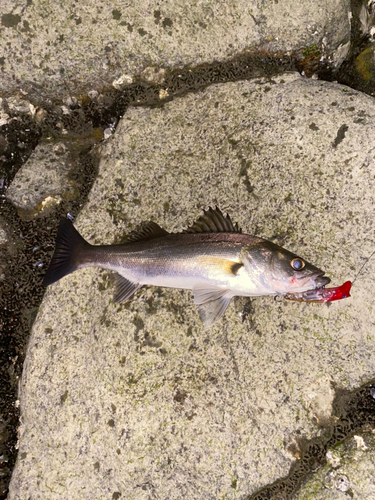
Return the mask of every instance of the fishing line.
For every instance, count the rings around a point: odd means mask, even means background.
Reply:
[[[352,282],[352,286],[356,280],[361,273],[363,269],[368,263],[371,258],[375,255],[375,249],[362,266],[359,271],[356,275]]]

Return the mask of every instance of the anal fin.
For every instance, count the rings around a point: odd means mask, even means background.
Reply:
[[[125,302],[127,300],[140,288],[143,286],[139,283],[135,283],[131,281],[117,273],[115,273],[114,276],[115,287],[116,287],[114,295],[114,302],[119,303]]]
[[[229,289],[222,289],[211,285],[203,284],[198,284],[193,287],[194,302],[198,307],[199,315],[206,329],[211,326],[223,316],[232,298],[232,291]]]

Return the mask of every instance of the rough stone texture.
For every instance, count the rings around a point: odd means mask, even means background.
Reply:
[[[9,242],[9,238],[7,232],[5,228],[5,224],[2,218],[0,218],[0,247],[5,247],[7,246]]]
[[[22,416],[18,459],[10,487],[9,500],[78,498],[85,499],[116,498],[149,499],[238,499],[287,474],[293,459],[286,449],[299,436],[309,438],[319,433],[316,422],[330,416],[334,385],[351,389],[374,376],[374,259],[367,262],[352,288],[352,298],[327,305],[279,302],[271,298],[235,299],[221,322],[204,332],[189,291],[143,287],[127,305],[113,305],[109,273],[98,269],[82,269],[49,288],[38,315],[28,348],[20,394]],[[213,86],[204,91],[175,100],[157,109],[131,108],[120,122],[115,134],[102,145],[99,174],[76,226],[91,243],[114,243],[141,221],[152,219],[170,231],[180,231],[200,215],[202,208],[217,205],[232,215],[246,232],[265,237],[296,252],[329,273],[335,286],[354,277],[374,249],[375,143],[375,106],[372,99],[340,85],[308,80],[293,74],[271,81],[260,80]]]
[[[21,218],[26,220],[47,214],[57,205],[64,199],[71,199],[76,197],[78,193],[76,184],[70,177],[75,165],[70,152],[66,145],[61,142],[57,143],[49,142],[39,144],[30,157],[17,173],[6,193],[6,197],[16,206],[18,214]]]
[[[3,217],[0,217],[0,249],[5,251],[11,255],[15,255],[17,250],[22,244],[19,237],[15,234],[11,227],[5,220]],[[1,260],[0,265],[0,274],[3,268],[7,265],[7,259],[2,256],[0,260]]]
[[[20,119],[19,116],[25,115],[34,116],[36,111],[34,106],[30,102],[19,96],[15,97],[11,96],[7,98],[0,98],[0,127],[14,120]],[[0,141],[0,152],[3,145]]]
[[[8,233],[5,227],[5,223],[3,219],[1,217],[0,220],[0,255],[1,259],[0,268],[0,282],[4,279],[5,275],[4,273],[4,269],[6,265],[5,254],[4,250],[8,250],[10,243]],[[0,418],[0,436],[3,429],[3,427]]]
[[[329,450],[327,456],[330,462],[316,474],[307,484],[303,486],[298,494],[295,498],[297,500],[345,500],[349,498],[356,500],[375,500],[375,484],[374,480],[375,474],[375,441],[373,432],[369,432],[361,435],[354,436],[349,442],[339,446],[333,450]]]
[[[92,89],[100,89],[113,85],[118,88],[132,81],[134,77],[149,67],[172,68],[230,58],[246,50],[258,50],[274,52],[301,51],[314,47],[322,51],[322,57],[338,60],[342,58],[342,46],[347,52],[350,33],[350,0],[294,0],[274,2],[239,0],[227,2],[212,0],[201,2],[169,1],[159,5],[149,1],[128,2],[121,0],[99,4],[93,0],[77,3],[70,0],[63,2],[48,2],[37,0],[25,4],[2,0],[0,49],[1,57],[0,87],[3,92],[19,92],[34,101],[88,93]]]

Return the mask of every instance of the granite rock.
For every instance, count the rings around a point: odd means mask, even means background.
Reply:
[[[27,220],[37,217],[48,215],[64,199],[74,199],[78,194],[78,189],[74,180],[72,180],[71,175],[75,167],[75,163],[68,147],[62,142],[45,142],[39,144],[25,163],[16,174],[6,193],[6,198],[16,206],[19,215],[22,219]]]
[[[72,498],[193,499],[242,498],[287,474],[295,458],[288,450],[297,437],[311,438],[322,432],[316,423],[330,417],[335,387],[353,388],[374,377],[374,259],[367,261],[374,249],[375,145],[375,106],[372,98],[337,84],[304,79],[294,73],[279,78],[223,84],[177,99],[158,108],[130,108],[111,137],[100,148],[99,175],[75,224],[80,232],[93,245],[118,242],[142,221],[153,220],[169,231],[182,231],[200,215],[203,208],[217,205],[248,233],[265,237],[301,255],[327,272],[334,286],[356,277],[351,298],[327,305],[279,302],[272,298],[234,299],[223,320],[205,332],[189,292],[145,286],[125,305],[114,305],[109,272],[97,269],[80,270],[50,287],[40,308],[29,343],[20,390],[21,422],[19,433],[19,455],[10,486],[9,500],[32,498]]]
[[[320,51],[322,60],[338,65],[349,49],[350,31],[350,0],[297,0],[266,2],[261,0],[220,2],[213,0],[202,2],[166,1],[161,6],[149,1],[133,2],[121,0],[100,4],[93,0],[78,4],[72,1],[47,3],[41,0],[16,5],[10,0],[2,0],[0,49],[1,57],[0,87],[4,93],[20,93],[35,103],[71,96],[87,95],[91,90],[122,88],[134,80],[135,75],[147,75],[147,68],[155,68],[161,79],[163,70],[226,60],[246,51],[264,54],[298,52],[302,58],[312,50]]]

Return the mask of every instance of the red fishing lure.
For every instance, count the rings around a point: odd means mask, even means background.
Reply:
[[[328,288],[320,288],[309,290],[305,292],[285,294],[285,298],[288,300],[300,301],[305,302],[315,302],[324,303],[339,300],[350,297],[350,291],[352,283],[348,281],[338,287]]]

